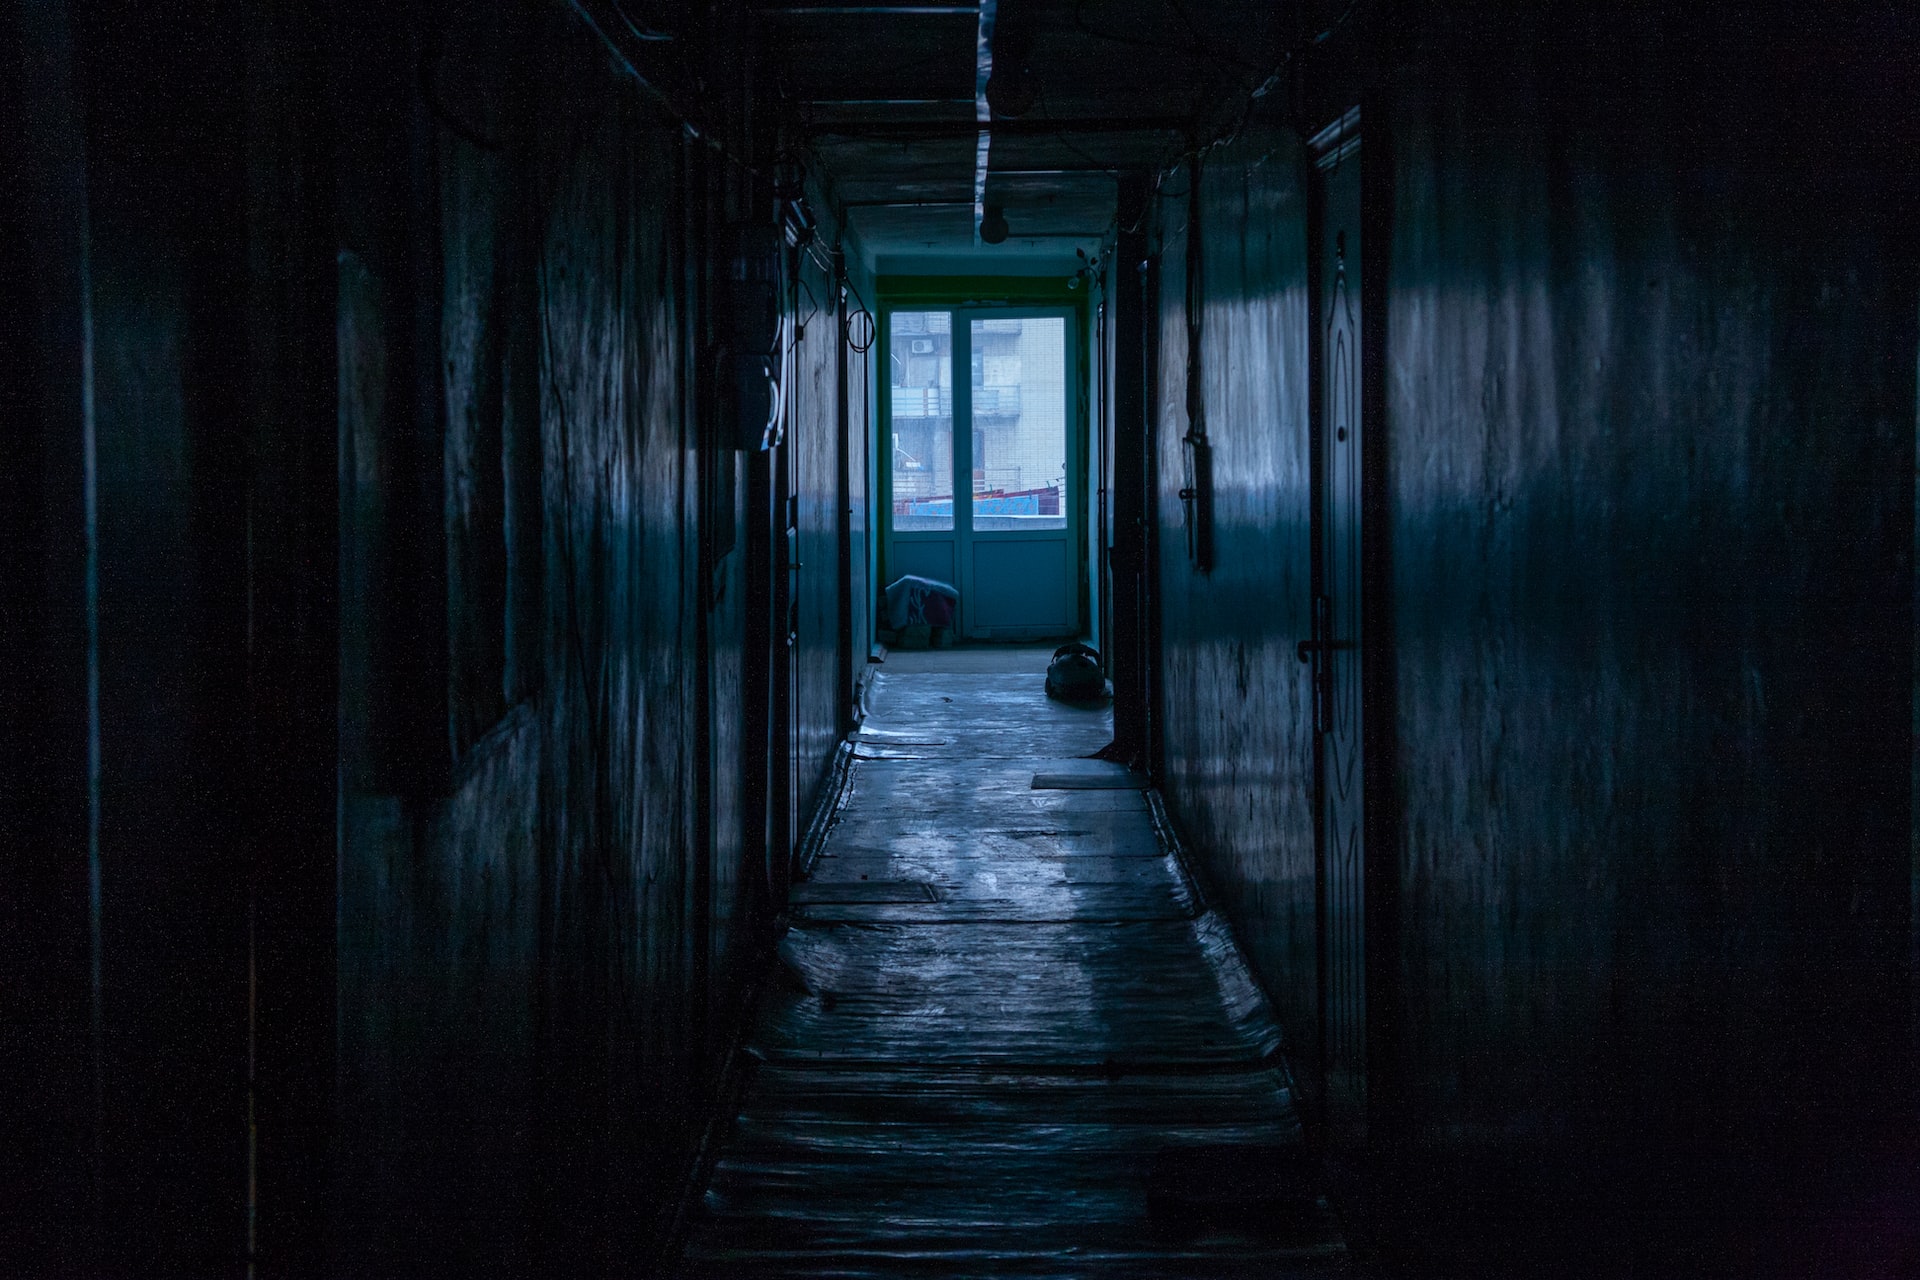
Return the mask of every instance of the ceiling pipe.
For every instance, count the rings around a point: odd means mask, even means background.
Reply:
[[[998,12],[998,0],[979,0],[976,44],[975,123],[976,144],[974,186],[974,244],[984,243],[983,226],[986,216],[985,191],[990,152],[992,112],[986,95],[993,68],[993,40]]]

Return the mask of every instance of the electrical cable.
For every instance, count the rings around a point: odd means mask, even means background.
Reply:
[[[798,278],[797,282],[800,289],[804,291],[812,308],[808,315],[798,321],[798,329],[801,336],[796,340],[803,340],[804,331],[807,325],[820,314],[821,304],[802,274]]]
[[[814,240],[809,241],[805,249],[807,255],[826,275],[831,276],[834,272],[834,266],[831,260],[821,256],[818,246],[817,236]]]
[[[1314,35],[1299,40],[1245,99],[1232,124],[1204,143],[1181,152],[1158,170],[1153,186],[1138,218],[1126,230],[1128,234],[1137,233],[1144,221],[1146,212],[1157,198],[1180,199],[1188,192],[1163,193],[1160,188],[1173,171],[1189,161],[1201,158],[1215,149],[1233,144],[1252,117],[1257,102],[1271,95],[1276,88],[1285,88],[1288,123],[1304,137],[1305,130],[1299,120],[1292,88],[1300,57],[1305,53],[1326,43],[1346,25],[1360,7],[1360,0],[1348,0],[1346,7],[1335,21]],[[1076,0],[1076,13],[1084,1]]]
[[[877,341],[877,322],[870,305],[853,282],[851,276],[843,273],[841,282],[859,303],[859,309],[849,313],[843,326],[843,338],[855,353],[865,355]],[[864,317],[866,322],[866,338],[863,344],[853,338],[853,324],[857,317]]]
[[[1298,42],[1252,93],[1252,98],[1256,100],[1266,97],[1277,88],[1290,87],[1293,71],[1300,55],[1327,42],[1343,27],[1359,7],[1360,0],[1348,0],[1346,7],[1334,22],[1316,34]],[[1289,114],[1293,112],[1292,93],[1288,93]],[[1282,76],[1287,78],[1283,85]]]
[[[738,156],[703,125],[684,112],[671,98],[640,70],[628,53],[597,21],[584,0],[571,0],[574,11],[601,40],[629,74],[643,87],[658,108],[690,138],[699,142],[727,162],[758,181],[769,182],[767,176],[756,166]],[[635,38],[645,43],[652,43],[659,33],[651,37],[635,28]],[[631,28],[632,22],[616,4],[616,11]]]
[[[877,325],[870,311],[863,306],[857,310],[849,312],[843,326],[843,339],[854,353],[864,355],[871,350],[877,338]],[[864,319],[865,337],[864,342],[854,336],[856,321]]]
[[[634,38],[643,42],[667,42],[676,40],[676,35],[649,28],[642,29],[627,12],[620,0],[608,0],[609,5],[620,18]]]
[[[842,285],[860,302],[859,312],[849,314],[849,323],[854,315],[866,315],[870,325],[874,322],[871,306],[851,277],[843,272],[840,277]],[[829,277],[835,274],[834,263],[821,255],[819,238],[815,237],[806,244],[803,251]],[[804,153],[796,152],[789,156],[792,162],[824,188],[825,183],[816,169],[809,164]],[[873,345],[874,337],[871,333],[865,346],[849,343],[857,353],[864,354]],[[820,303],[815,299],[816,315]],[[836,217],[836,221],[844,222],[843,218]],[[809,287],[809,298],[813,296]]]

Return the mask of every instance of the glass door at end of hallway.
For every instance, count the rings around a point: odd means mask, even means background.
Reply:
[[[1073,313],[1066,309],[959,308],[891,311],[885,327],[887,382],[880,426],[885,457],[884,554],[888,581],[910,574],[952,584],[960,595],[958,634],[970,640],[1069,638],[1081,631],[1080,507],[1084,505],[1080,413]]]

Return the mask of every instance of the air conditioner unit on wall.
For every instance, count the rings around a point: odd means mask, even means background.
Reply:
[[[912,340],[911,347],[911,354],[931,354],[934,349],[934,341],[929,338],[921,338]]]

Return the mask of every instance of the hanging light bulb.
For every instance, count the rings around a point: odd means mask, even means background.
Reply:
[[[997,204],[987,204],[979,228],[980,239],[985,243],[995,245],[1002,243],[1008,238],[1010,229],[1001,206]]]

